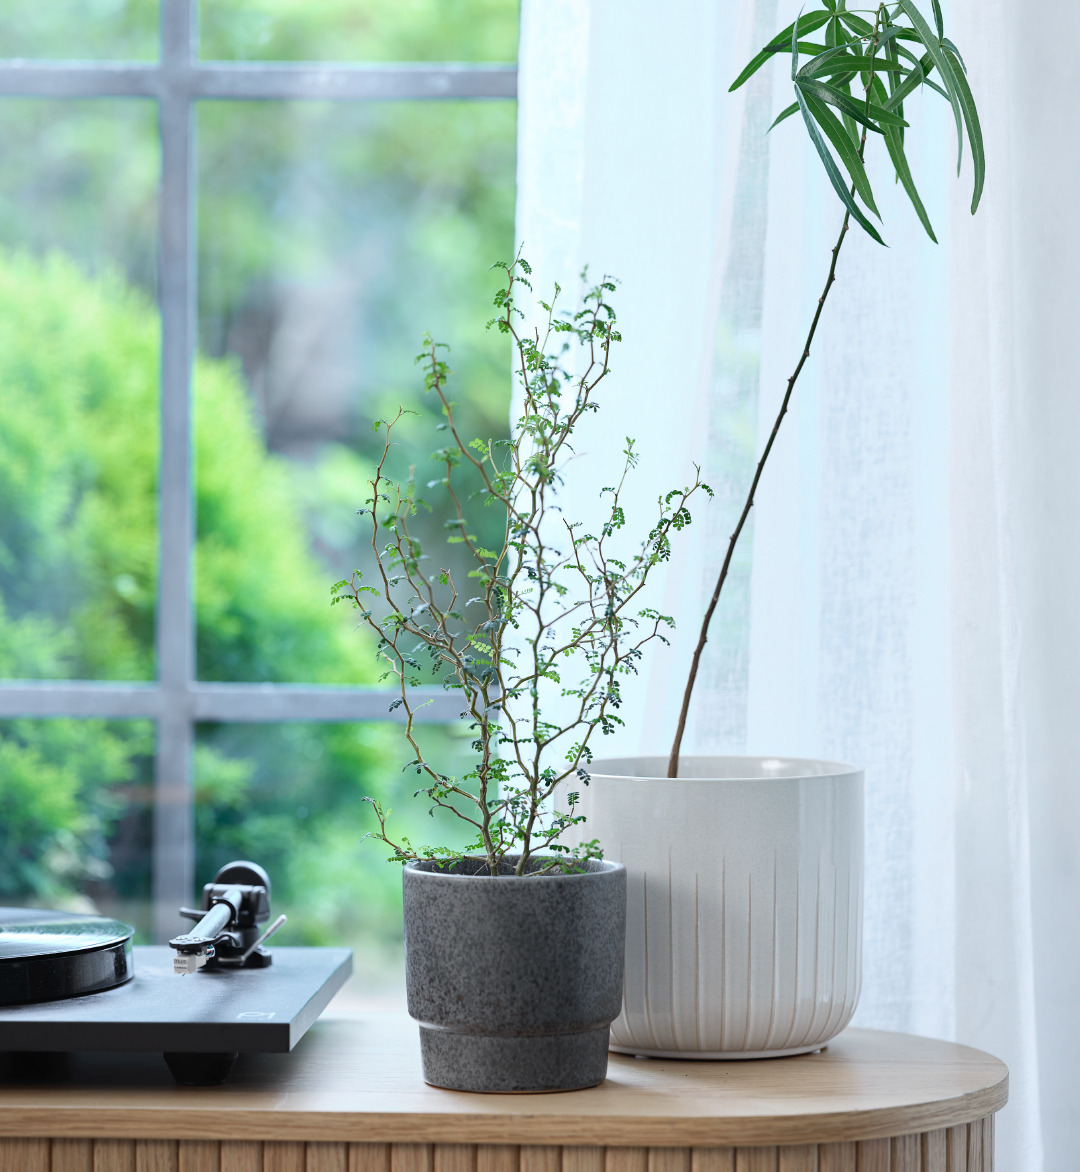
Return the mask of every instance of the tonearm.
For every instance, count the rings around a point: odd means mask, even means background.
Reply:
[[[190,974],[206,967],[213,969],[233,967],[262,968],[272,964],[272,955],[261,945],[287,921],[283,913],[263,931],[259,927],[269,919],[270,879],[263,868],[249,861],[235,861],[221,868],[212,882],[203,887],[202,909],[180,908],[180,915],[198,921],[189,933],[175,937],[168,943],[177,952],[173,959],[174,974]]]

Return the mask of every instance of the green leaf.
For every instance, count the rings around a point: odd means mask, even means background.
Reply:
[[[835,107],[875,132],[881,133],[881,125],[907,126],[906,122],[897,115],[874,103],[860,103],[835,88],[815,79],[799,77],[796,83],[804,92],[812,93],[820,99]]]
[[[972,153],[974,177],[974,184],[971,211],[974,214],[980,202],[983,190],[985,177],[985,161],[983,140],[978,114],[966,76],[962,68],[954,68],[954,64],[960,66],[959,58],[946,49],[947,63],[951,71],[950,80],[957,91],[965,122]]]
[[[840,172],[827,147],[815,122],[810,113],[801,87],[796,86],[796,94],[804,120],[813,143],[820,157],[833,188],[851,215],[869,235],[879,243],[884,244],[879,234],[858,207],[843,181]]]
[[[826,74],[845,72],[868,72],[872,66],[875,72],[904,72],[902,65],[878,58],[873,58],[863,55],[852,55],[848,56],[838,56],[819,65],[815,65],[813,60],[800,70],[800,75],[814,77]]]
[[[799,110],[799,105],[797,101],[783,110],[774,120],[769,127],[766,134],[787,118]]]
[[[815,96],[805,95],[806,103],[815,120],[831,141],[846,168],[859,195],[867,206],[880,220],[881,216],[876,205],[865,169],[856,149],[843,125],[831,111],[827,105]]]
[[[942,11],[940,5],[939,0],[932,0],[932,5],[938,37],[940,41],[944,36]]]
[[[945,56],[945,52],[924,18],[912,0],[897,0],[901,8],[908,17],[914,29],[930,55],[942,78],[954,113],[958,143],[958,157],[957,170],[959,174],[962,159],[963,132],[962,117],[959,100],[954,85],[950,84],[952,70]]]
[[[813,57],[798,71],[800,75],[806,74],[813,68],[815,64],[819,64],[834,58],[838,55],[849,51],[849,44],[845,44],[832,46],[827,48],[822,52]]]
[[[914,184],[905,154],[900,129],[889,127],[884,130],[884,139],[898,178],[903,186],[924,228],[932,241],[937,244],[937,239],[934,233],[924,206]]]
[[[787,50],[793,32],[797,24],[800,34],[810,33],[831,19],[832,14],[826,10],[804,16],[800,14],[798,20],[778,34],[750,61],[729,88],[729,92],[738,88],[746,82],[773,54]]]
[[[947,38],[942,37],[941,42],[943,47],[956,56],[959,61],[964,72],[967,73],[967,68],[959,51],[953,42]]]
[[[907,96],[926,80],[926,75],[928,68],[932,67],[932,59],[927,55],[909,72],[907,76],[892,93],[884,105],[888,110],[896,110]]]
[[[839,18],[843,22],[858,35],[868,37],[873,35],[873,26],[861,18],[845,11],[838,14]]]

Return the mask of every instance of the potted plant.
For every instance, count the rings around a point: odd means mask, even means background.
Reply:
[[[633,440],[626,441],[622,480],[604,491],[596,528],[567,516],[558,492],[576,426],[597,407],[596,388],[608,375],[611,346],[619,340],[607,279],[588,290],[577,313],[562,314],[553,298],[540,329],[523,329],[516,291],[527,284],[528,264],[519,257],[508,265],[491,324],[510,338],[523,409],[509,441],[470,439],[459,429],[441,345],[424,339],[425,387],[440,403],[447,443],[434,454],[440,474],[419,491],[413,468],[402,481],[388,471],[394,435],[405,413],[377,423],[386,440],[365,507],[378,581],[370,586],[359,572],[333,586],[333,600],[351,602],[378,639],[378,651],[395,683],[420,794],[461,821],[473,841],[462,850],[414,844],[391,834],[385,809],[373,801],[378,838],[403,865],[408,1011],[419,1021],[424,1079],[445,1088],[480,1091],[549,1091],[590,1087],[605,1078],[610,1024],[621,1005],[625,916],[625,869],[603,858],[594,838],[569,848],[560,838],[582,822],[578,801],[596,738],[617,728],[621,688],[647,646],[672,620],[643,605],[640,596],[652,570],[668,558],[672,534],[690,522],[689,503],[701,482],[662,495],[647,534],[628,551],[621,490],[636,460]],[[425,754],[418,731],[413,686],[425,681],[425,668],[461,698],[462,718],[471,730],[474,765],[464,776],[453,776]],[[424,491],[446,508],[445,530],[471,566],[464,581],[426,555],[412,521]],[[539,696],[543,682],[557,684],[571,711],[561,723],[542,711]],[[474,506],[496,510],[502,537],[493,549],[479,541]]]
[[[821,1046],[845,1026],[855,1009],[860,980],[862,861],[862,773],[829,762],[725,757],[687,758],[680,753],[699,663],[736,547],[837,273],[837,261],[852,221],[881,244],[873,219],[880,218],[863,158],[870,138],[884,147],[898,181],[932,241],[935,235],[907,164],[905,101],[924,86],[945,97],[953,110],[960,153],[966,129],[974,170],[973,214],[981,198],[986,167],[978,117],[959,50],[945,35],[939,1],[933,0],[932,25],[911,0],[881,2],[865,16],[847,10],[845,0],[822,0],[821,8],[801,15],[754,56],[730,87],[735,90],[773,56],[789,53],[795,100],[771,124],[799,114],[845,212],[822,293],[723,559],[692,658],[671,753],[666,760],[641,758],[594,762],[583,811],[609,853],[629,869],[625,1008],[611,1029],[613,1046],[634,1053],[732,1058],[804,1052]],[[678,843],[677,864],[668,843]]]

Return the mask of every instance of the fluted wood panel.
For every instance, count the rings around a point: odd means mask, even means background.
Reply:
[[[734,1172],[734,1150],[730,1148],[701,1147],[691,1149],[691,1172]]]
[[[519,1148],[515,1145],[479,1145],[477,1149],[477,1172],[518,1172],[519,1164]],[[595,1169],[583,1170],[580,1172],[603,1172],[603,1148],[588,1149],[599,1154],[599,1167]],[[575,1152],[580,1150],[575,1148],[567,1150]],[[369,1172],[378,1172],[374,1168]]]
[[[179,1153],[177,1140],[140,1140],[135,1142],[135,1164],[136,1172],[179,1172]]]
[[[96,1139],[94,1143],[93,1156],[93,1172],[136,1172],[136,1141],[124,1140]]]
[[[852,1142],[818,1145],[818,1172],[857,1172],[857,1144]]]
[[[276,1142],[264,1144],[263,1161],[263,1172],[306,1172],[305,1166],[306,1160],[306,1145],[302,1142]],[[424,1171],[429,1172],[429,1168]]]
[[[433,1172],[475,1172],[476,1166],[476,1145],[460,1144],[436,1144],[433,1148]]]
[[[752,1148],[736,1148],[735,1164],[736,1172],[777,1172],[779,1152],[777,1147],[756,1147]]]
[[[648,1149],[647,1158],[647,1166],[648,1172],[690,1172],[691,1155],[690,1150],[685,1148],[664,1147]]]
[[[605,1172],[604,1165],[604,1149],[600,1147],[578,1146],[563,1146],[562,1151],[562,1157],[561,1166],[562,1172]],[[483,1168],[478,1167],[477,1172],[485,1172]],[[509,1172],[517,1172],[515,1167]]]
[[[94,1142],[89,1139],[57,1139],[51,1141],[51,1172],[93,1172],[94,1160],[93,1154]],[[0,1156],[0,1168],[5,1167],[2,1154]]]
[[[179,1145],[179,1172],[220,1172],[221,1144],[215,1141],[186,1141]]]
[[[387,1143],[373,1143],[369,1144],[349,1144],[348,1165],[349,1172],[391,1172],[391,1145]],[[513,1148],[514,1158],[511,1168],[503,1166],[486,1168],[480,1168],[477,1172],[516,1172],[516,1148]],[[492,1148],[491,1150],[505,1150]]]
[[[433,1153],[431,1144],[392,1144],[390,1148],[390,1172],[433,1172]]]
[[[725,1148],[430,1144],[160,1140],[0,1139],[0,1172],[994,1172],[992,1115],[969,1124],[928,1132],[855,1142]]]
[[[605,1172],[647,1172],[648,1166],[648,1149],[643,1147],[634,1147],[620,1148],[608,1147],[605,1151]],[[529,1149],[523,1148],[523,1153]]]
[[[348,1172],[348,1144],[341,1142],[330,1142],[326,1143],[307,1143],[306,1148],[306,1162],[303,1172]],[[446,1168],[446,1172],[473,1172],[473,1166],[466,1164],[459,1167]],[[436,1172],[438,1172],[438,1162],[436,1162]]]
[[[519,1172],[561,1172],[562,1150],[560,1146],[532,1145],[520,1147]]]
[[[48,1140],[36,1139],[22,1139],[11,1141],[10,1151],[6,1148],[0,1150],[0,1172],[50,1172],[50,1146]]]
[[[220,1143],[220,1172],[263,1172],[263,1144],[258,1141],[230,1141]],[[378,1169],[377,1172],[388,1172],[388,1169]]]
[[[891,1141],[887,1138],[858,1142],[857,1151],[856,1165],[858,1172],[890,1172],[891,1158]],[[940,1166],[944,1169],[945,1165],[943,1161]],[[933,1133],[943,1135],[943,1132]]]

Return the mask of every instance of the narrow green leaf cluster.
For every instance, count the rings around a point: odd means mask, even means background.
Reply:
[[[957,132],[959,174],[965,132],[971,148],[974,178],[971,214],[979,205],[985,181],[985,157],[979,118],[960,53],[945,35],[940,3],[933,0],[933,28],[912,0],[879,3],[870,22],[847,8],[847,0],[822,0],[823,9],[801,15],[767,44],[744,68],[729,89],[738,89],[775,54],[789,52],[796,100],[778,115],[769,130],[799,112],[833,188],[851,218],[879,243],[885,243],[869,216],[881,218],[864,164],[868,130],[881,135],[896,175],[929,237],[937,240],[912,176],[905,151],[905,99],[924,86],[944,97],[952,108]],[[824,44],[801,39],[823,27]],[[810,54],[810,59],[800,66],[800,54]]]
[[[672,618],[644,605],[641,593],[652,570],[671,555],[671,534],[691,524],[689,502],[698,490],[709,491],[699,480],[660,496],[645,538],[627,547],[620,537],[628,523],[624,503],[625,480],[637,461],[635,442],[626,440],[621,478],[601,492],[603,518],[595,534],[568,516],[560,492],[575,430],[586,414],[597,410],[596,389],[609,373],[611,348],[621,340],[609,296],[616,288],[608,278],[588,288],[576,312],[558,310],[558,285],[540,326],[528,329],[516,300],[531,270],[522,257],[498,265],[506,279],[493,300],[498,314],[487,324],[510,338],[524,408],[509,440],[463,439],[446,386],[451,374],[440,345],[427,336],[420,356],[426,390],[438,397],[449,442],[432,454],[441,474],[426,483],[446,512],[446,541],[464,546],[472,561],[470,597],[463,599],[449,569],[433,567],[409,519],[428,503],[416,493],[415,469],[398,481],[386,469],[403,411],[379,424],[385,445],[361,513],[368,518],[380,583],[366,586],[359,571],[332,586],[332,601],[351,603],[378,637],[378,652],[397,685],[413,770],[424,779],[418,791],[471,826],[476,838],[465,852],[395,840],[387,833],[387,812],[372,800],[379,828],[373,835],[391,848],[393,859],[483,857],[493,876],[507,853],[520,855],[515,873],[534,875],[580,866],[580,860],[600,855],[596,841],[571,849],[559,839],[584,819],[578,814],[579,792],[570,790],[555,808],[568,782],[587,784],[594,739],[618,729],[623,681],[636,672],[644,647],[674,625]],[[422,682],[427,668],[462,697],[462,717],[471,731],[474,766],[462,777],[449,776],[426,758],[418,742],[412,688]],[[499,549],[487,549],[474,537],[473,504],[500,511],[504,536]],[[559,718],[542,711],[541,692],[553,690],[563,698]],[[388,613],[379,618],[365,596],[380,594]],[[540,851],[551,861],[529,870],[529,858]],[[463,474],[480,487],[472,494],[462,491]]]

